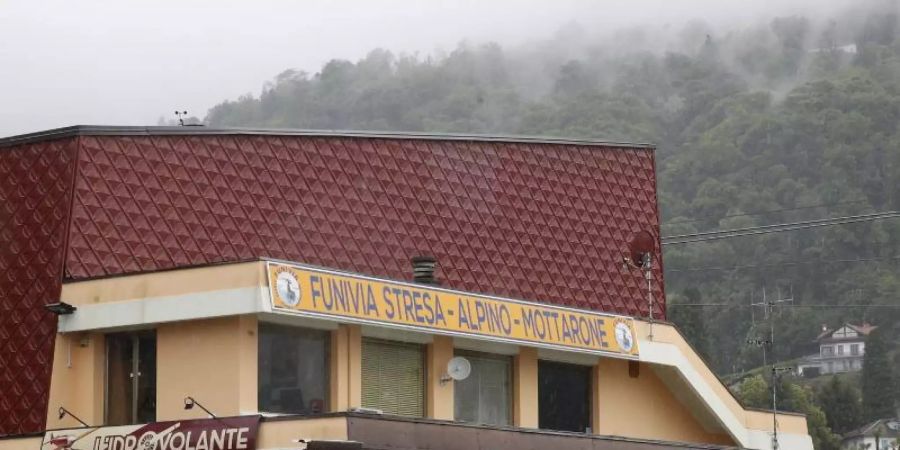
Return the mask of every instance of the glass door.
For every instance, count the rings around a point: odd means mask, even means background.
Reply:
[[[107,347],[106,370],[106,425],[122,425],[151,422],[156,420],[156,339],[155,332],[150,332],[110,334],[106,336]]]

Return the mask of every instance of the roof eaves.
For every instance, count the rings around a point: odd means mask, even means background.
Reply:
[[[156,135],[179,136],[224,135],[273,136],[291,136],[390,139],[421,140],[443,140],[481,142],[498,142],[536,144],[549,144],[618,147],[630,149],[655,150],[655,145],[647,143],[634,143],[541,136],[454,134],[411,132],[392,132],[345,130],[272,129],[262,128],[217,128],[201,126],[178,126],[174,127],[150,126],[111,126],[78,125],[1,138],[0,147],[5,147],[33,142],[77,136],[152,136]]]

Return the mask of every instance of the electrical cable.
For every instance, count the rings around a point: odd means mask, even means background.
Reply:
[[[814,308],[829,309],[866,308],[900,308],[900,304],[853,304],[843,305],[821,304],[785,304],[778,307],[793,308]],[[736,304],[724,303],[667,303],[666,307],[675,306],[704,307],[720,307],[743,308],[751,308],[759,305]]]
[[[730,214],[724,215],[718,218],[713,217],[709,217],[693,219],[677,220],[663,223],[663,226],[666,226],[678,224],[699,222],[705,220],[719,220],[727,218],[750,216],[773,214],[783,212],[794,211],[824,207],[829,207],[861,203],[866,201],[866,199],[860,199],[856,200],[826,204],[821,204],[787,208],[786,208],[748,213]]]
[[[850,216],[846,216],[797,222],[725,230],[685,234],[681,235],[663,236],[661,245],[673,245],[748,236],[806,229],[820,227],[887,219],[900,217],[900,211],[887,211],[878,213]]]
[[[682,268],[666,268],[664,272],[668,273],[689,272],[702,271],[728,271],[757,268],[793,266],[813,264],[821,264],[825,265],[847,263],[854,263],[880,261],[885,261],[900,260],[900,256],[892,256],[890,257],[880,257],[847,259],[840,259],[826,260],[828,259],[812,260],[788,261],[779,263],[761,264],[753,264],[729,266],[696,267]]]

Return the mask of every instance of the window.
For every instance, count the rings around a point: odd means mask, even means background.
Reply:
[[[538,370],[538,390],[539,428],[544,429],[580,432],[586,432],[590,427],[591,395],[590,381],[591,367],[545,361],[539,361]]]
[[[106,336],[106,352],[105,421],[107,425],[122,425],[152,422],[156,420],[156,338],[155,331],[148,332],[111,334]]]
[[[472,369],[470,376],[464,380],[455,382],[454,391],[455,420],[477,423],[500,425],[509,425],[510,412],[511,358],[502,356],[470,352],[459,353],[470,361]]]
[[[364,339],[362,350],[362,407],[380,409],[383,413],[421,418],[424,414],[424,400],[425,386],[424,353],[421,345]]]
[[[823,346],[822,349],[822,355],[825,356],[832,356],[834,353],[834,348],[830,346]]]
[[[837,353],[840,357],[841,356],[844,354],[844,346],[842,345],[837,345]]]
[[[854,356],[860,355],[859,354],[859,345],[857,344],[851,344],[850,347],[850,354]]]
[[[259,323],[258,374],[258,406],[260,411],[276,413],[297,414],[314,414],[323,412],[327,409],[329,332],[265,323]]]

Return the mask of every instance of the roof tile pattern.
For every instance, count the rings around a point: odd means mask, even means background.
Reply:
[[[426,253],[437,257],[443,285],[457,289],[633,315],[647,315],[647,291],[639,272],[621,267],[626,244],[634,231],[649,229],[658,235],[653,153],[645,149],[495,142],[274,136],[84,136],[65,276],[74,279],[263,257],[279,258],[395,279],[410,279],[410,257]],[[655,284],[656,312],[664,312],[661,284]]]
[[[70,195],[75,165],[75,139],[43,142],[0,150],[0,435],[41,430],[45,421],[56,319],[42,306],[59,300]]]
[[[653,153],[647,149],[575,144],[346,136],[233,135],[208,133],[192,135],[80,135],[0,148],[0,434],[39,431],[44,426],[56,319],[40,306],[58,300],[62,281],[195,265],[272,257],[394,279],[411,279],[410,257],[431,254],[439,261],[438,276],[444,287],[637,316],[647,315],[647,289],[640,272],[622,267],[627,242],[635,231],[647,229],[659,236]],[[665,317],[662,282],[653,287],[656,317]],[[653,278],[661,281],[661,264],[654,266]]]

